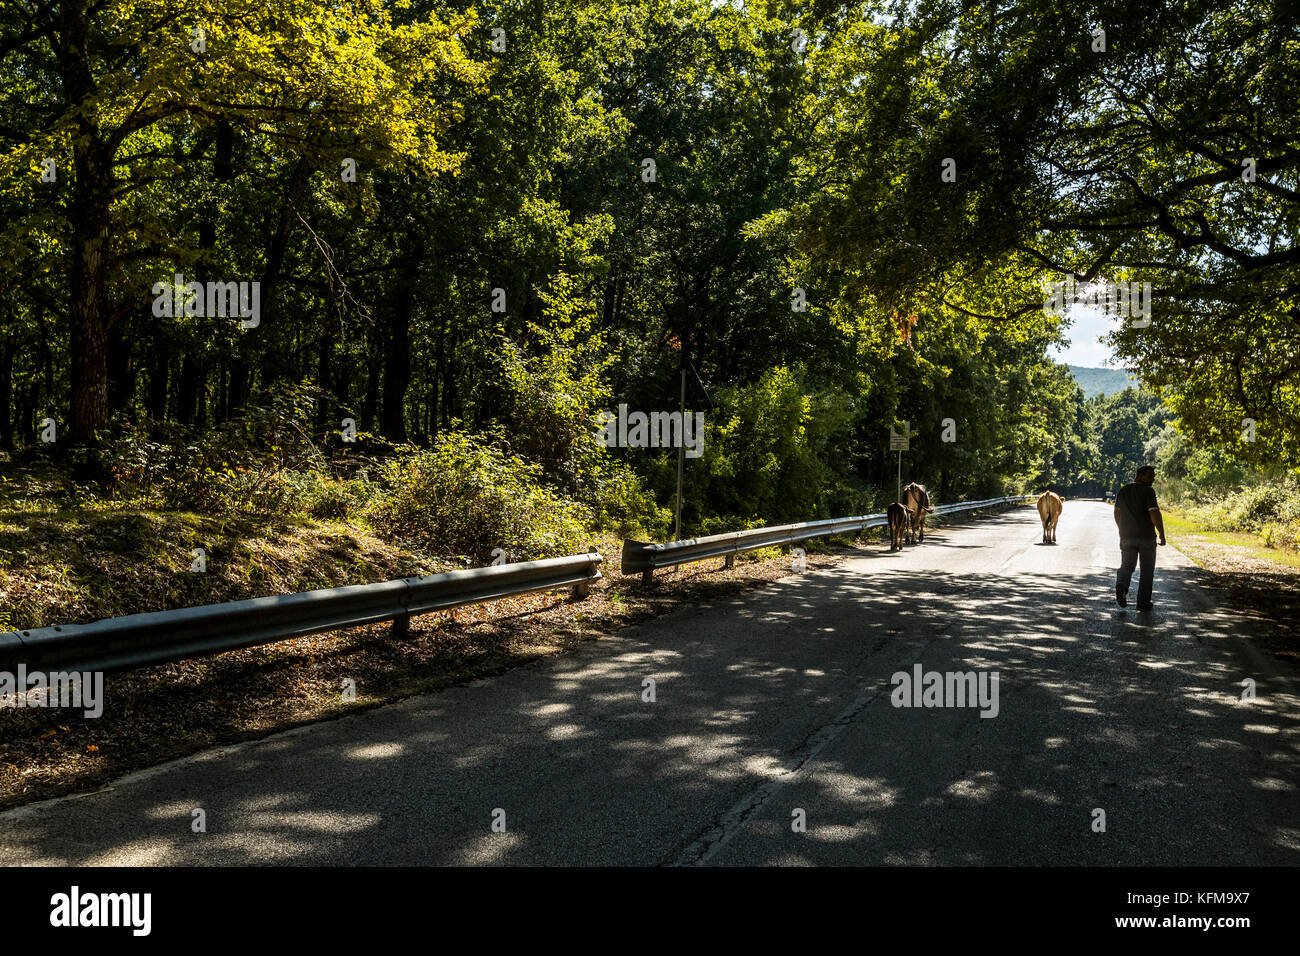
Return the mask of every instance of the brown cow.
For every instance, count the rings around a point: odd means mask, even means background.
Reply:
[[[1038,498],[1037,507],[1042,523],[1043,535],[1042,540],[1044,544],[1050,543],[1055,544],[1057,523],[1063,509],[1064,497],[1048,490]]]
[[[926,513],[935,511],[930,505],[927,489],[921,485],[913,482],[903,488],[903,498],[910,517],[910,540],[915,542],[919,532],[919,541],[924,542],[924,525]]]
[[[895,501],[888,506],[887,511],[891,542],[890,551],[901,550],[903,546],[903,539],[908,527],[910,513],[904,505]]]

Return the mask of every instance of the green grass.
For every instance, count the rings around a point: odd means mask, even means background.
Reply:
[[[1239,548],[1249,557],[1258,560],[1300,569],[1300,553],[1276,547],[1267,547],[1260,535],[1238,531],[1228,532],[1207,530],[1194,514],[1166,508],[1162,510],[1167,535],[1180,549],[1188,552],[1195,559],[1198,542],[1185,540],[1193,536],[1204,543]]]
[[[0,462],[0,631],[87,622],[107,617],[396,578],[446,568],[444,563],[384,541],[361,520],[249,515],[207,515],[159,508],[146,501],[129,499],[99,500],[69,494],[52,469],[19,469]],[[204,573],[192,572],[193,548],[205,548],[208,566]]]

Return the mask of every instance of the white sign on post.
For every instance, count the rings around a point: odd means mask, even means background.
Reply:
[[[890,442],[889,449],[892,451],[909,451],[909,422],[903,422],[904,434],[898,434],[896,430],[891,426],[890,433]]]

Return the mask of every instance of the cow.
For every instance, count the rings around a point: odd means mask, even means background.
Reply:
[[[926,513],[935,511],[930,505],[927,489],[921,485],[913,482],[903,488],[903,499],[910,516],[910,531],[909,535],[912,542],[916,541],[919,533],[919,541],[924,542],[924,525]]]
[[[1042,523],[1043,534],[1042,543],[1056,544],[1056,533],[1057,523],[1063,509],[1064,497],[1048,490],[1038,498],[1037,507]]]
[[[889,505],[886,511],[889,525],[891,545],[889,551],[901,550],[903,546],[903,540],[907,530],[911,515],[909,511],[902,503],[894,502]]]

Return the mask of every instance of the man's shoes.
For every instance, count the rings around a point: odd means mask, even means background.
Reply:
[[[1115,592],[1117,604],[1121,607],[1127,607],[1126,592],[1117,583]]]
[[[1137,611],[1150,611],[1154,609],[1154,605],[1149,603],[1147,604],[1141,604],[1137,605]]]

